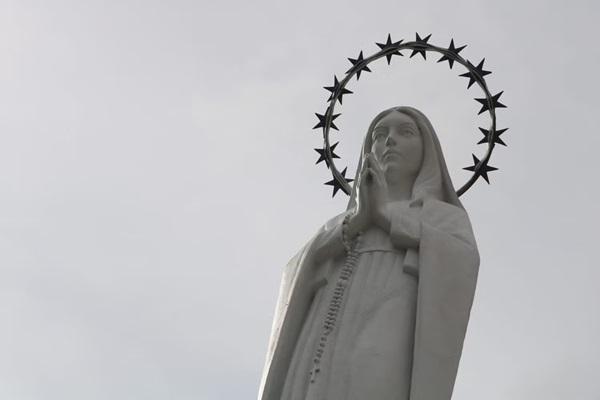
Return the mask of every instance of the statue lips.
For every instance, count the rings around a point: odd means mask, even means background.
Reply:
[[[401,157],[402,157],[402,155],[401,153],[391,149],[387,149],[389,150],[384,151],[382,159],[385,159],[387,156],[394,155]]]

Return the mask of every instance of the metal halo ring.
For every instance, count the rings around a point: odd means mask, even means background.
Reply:
[[[406,50],[412,50],[410,57],[420,53],[426,60],[425,52],[435,52],[443,55],[438,61],[448,61],[451,69],[455,62],[465,67],[468,72],[461,75],[470,78],[468,89],[474,83],[478,84],[485,94],[484,98],[474,99],[483,105],[478,115],[488,110],[491,118],[490,130],[480,129],[486,137],[477,144],[487,142],[488,146],[485,154],[480,161],[475,155],[471,155],[475,165],[463,168],[474,172],[470,178],[457,192],[458,197],[464,194],[475,182],[481,176],[489,183],[487,172],[497,170],[497,168],[489,166],[488,163],[496,143],[505,144],[498,136],[506,130],[496,131],[496,108],[505,108],[506,106],[497,100],[503,92],[493,95],[489,91],[484,76],[492,72],[483,70],[483,60],[476,66],[458,54],[466,45],[455,49],[453,39],[449,48],[443,48],[427,43],[431,35],[426,36],[423,40],[417,33],[415,41],[402,43],[404,41],[392,42],[390,34],[385,45],[377,43],[381,50],[367,58],[363,58],[362,51],[357,59],[349,59],[353,65],[345,74],[344,78],[340,82],[334,75],[334,86],[324,88],[332,93],[328,100],[329,104],[324,114],[316,114],[319,120],[313,129],[323,128],[324,145],[322,150],[316,149],[321,155],[317,163],[324,161],[332,173],[334,179],[324,184],[333,186],[333,197],[340,188],[348,196],[351,192],[350,180],[345,177],[346,168],[341,174],[336,167],[333,158],[338,158],[333,152],[334,145],[330,146],[329,135],[331,127],[337,130],[332,121],[341,114],[334,114],[336,102],[341,101],[343,95],[352,93],[345,88],[350,79],[356,75],[358,80],[362,71],[370,71],[367,66],[372,62],[385,56],[390,64],[392,56],[397,55],[404,56],[399,51]]]

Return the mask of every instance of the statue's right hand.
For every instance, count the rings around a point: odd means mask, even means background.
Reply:
[[[364,162],[361,171],[359,175],[357,197],[357,204],[350,217],[348,223],[348,228],[350,236],[355,236],[358,232],[363,231],[372,223],[373,209],[374,205],[373,202],[372,189],[377,178],[378,178],[368,162]]]

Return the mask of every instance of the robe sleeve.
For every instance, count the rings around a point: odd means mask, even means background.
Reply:
[[[393,244],[397,247],[405,249],[412,248],[417,248],[419,244],[421,235],[421,222],[419,216],[419,211],[412,209],[406,208],[397,210],[391,213],[390,222],[390,237]]]
[[[399,207],[391,210],[390,221],[390,240],[395,247],[406,250],[403,263],[403,271],[408,274],[418,278],[419,273],[418,268],[418,250],[421,240],[422,230],[420,208]]]
[[[465,211],[449,204],[435,201],[444,211],[431,212],[432,208],[431,205],[426,211],[428,215],[423,215],[421,208],[410,208],[402,207],[392,210],[390,218],[390,236],[393,244],[401,248],[418,248],[422,236],[423,228],[423,221],[431,227],[437,229],[443,233],[450,235],[460,240],[465,244],[472,247],[476,247],[471,227]]]

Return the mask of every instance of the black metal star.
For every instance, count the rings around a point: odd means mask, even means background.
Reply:
[[[341,105],[342,103],[342,96],[345,94],[352,94],[353,92],[345,88],[342,88],[336,76],[334,74],[334,84],[333,86],[325,87],[323,88],[325,89],[331,92],[331,93],[327,101],[331,100],[335,94],[339,92],[337,99]]]
[[[428,40],[431,36],[431,34],[427,35],[426,37],[422,39],[419,35],[420,34],[416,33],[416,44],[422,46],[426,45]],[[413,49],[410,58],[419,53],[421,54],[424,59],[426,59],[426,53],[424,49]]]
[[[475,72],[480,76],[475,75],[475,74],[470,71],[460,75],[458,76],[464,77],[468,77],[469,81],[468,88],[470,88],[476,81],[480,81],[479,77],[480,77],[481,78],[489,74],[491,74],[491,71],[489,71],[483,70],[483,66],[485,59],[485,57],[476,67],[469,61],[467,61],[469,66],[474,69],[475,69]]]
[[[358,58],[354,59],[350,58],[347,59],[352,63],[353,67],[349,69],[349,70],[345,72],[348,73],[354,69],[357,68],[356,74],[357,80],[358,81],[360,77],[360,75],[362,71],[371,72],[367,64],[360,66],[360,64],[364,61],[363,57],[363,53],[361,50]],[[358,68],[355,66],[359,65],[359,67]]]
[[[326,154],[326,150],[327,149],[324,148],[320,149],[313,149],[319,153],[319,158],[316,163],[317,164],[318,164],[324,160],[328,169],[330,167],[328,158],[327,158]],[[338,144],[340,142],[337,142],[331,146],[330,147],[331,154],[332,158],[337,158],[339,159],[340,157],[334,153],[335,148]]]
[[[333,186],[333,192],[332,197],[334,197],[338,191],[342,188],[341,184],[334,178],[332,180],[325,183],[325,185],[328,185]],[[349,183],[353,181],[353,179],[349,179],[345,177],[346,172],[347,170],[347,166],[342,172],[341,174],[347,183]]]
[[[497,130],[493,138],[492,139],[494,143],[497,143],[502,145],[507,146],[499,136],[507,130],[508,130],[508,128],[504,128],[506,129]],[[483,133],[484,137],[484,138],[480,140],[477,144],[489,143],[490,137],[490,131],[480,127],[479,130]]]
[[[449,48],[447,50],[455,56],[458,56],[458,53],[463,50],[463,49],[468,46],[465,45],[458,48],[455,48],[454,43],[452,38],[451,41]],[[445,54],[436,62],[448,61],[450,69],[452,69],[454,61],[454,59]]]
[[[386,53],[386,57],[388,65],[390,64],[392,56],[395,55],[403,56],[404,55],[400,53],[400,51],[396,49],[396,48],[399,44],[401,44],[403,40],[401,40],[397,42],[392,42],[390,33],[388,35],[387,40],[385,44],[377,43],[376,44],[380,49],[384,51],[384,52],[395,48],[396,50],[387,54]]]
[[[489,185],[489,179],[487,173],[493,171],[498,170],[498,168],[493,167],[486,164],[484,164],[477,170],[478,176],[482,176]],[[472,166],[466,167],[462,169],[470,171],[474,172],[477,168],[477,166],[480,162],[480,160],[473,154],[472,154],[473,160],[474,165]]]
[[[319,120],[319,121],[313,128],[313,129],[324,128],[326,123],[326,114],[324,115],[320,115],[322,114],[315,113],[315,114]],[[332,129],[338,130],[338,129],[333,122],[333,121],[342,114],[334,114],[331,119],[331,123],[330,125]]]
[[[506,106],[498,101],[499,97],[502,95],[503,91],[493,96],[491,100],[493,109],[494,108],[506,108]],[[482,107],[478,113],[478,115],[490,109],[487,98],[476,98],[475,100],[482,104]]]

